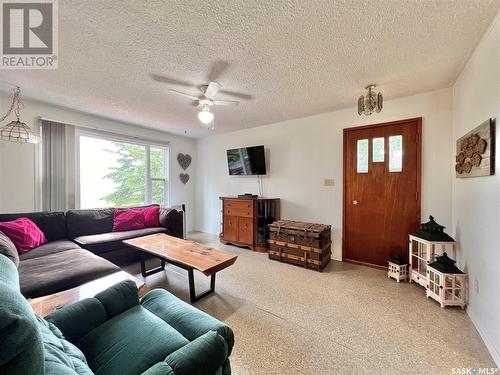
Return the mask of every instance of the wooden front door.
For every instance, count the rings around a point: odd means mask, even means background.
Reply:
[[[399,253],[407,262],[408,254],[408,234],[416,230],[420,223],[420,179],[421,157],[421,118],[412,119],[349,129],[344,129],[344,207],[343,230],[343,260],[387,267],[387,262],[392,255]]]

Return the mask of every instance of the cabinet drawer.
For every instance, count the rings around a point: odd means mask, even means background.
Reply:
[[[225,208],[224,213],[226,215],[234,216],[239,217],[253,218],[253,212],[251,208],[250,209],[230,208]]]
[[[251,210],[253,205],[253,201],[247,200],[225,199],[227,200],[224,200],[224,209],[236,209],[247,210]]]

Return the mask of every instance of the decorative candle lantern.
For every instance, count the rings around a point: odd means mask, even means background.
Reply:
[[[403,260],[399,254],[395,254],[388,262],[388,278],[392,278],[396,279],[398,283],[402,280],[406,282],[408,275],[408,266]]]
[[[440,303],[442,308],[446,306],[461,306],[464,310],[466,303],[466,277],[468,276],[455,266],[455,261],[447,256],[446,252],[441,256],[436,257],[436,260],[428,265],[427,270],[429,283],[427,288],[426,295],[432,298]]]
[[[433,216],[429,216],[429,222],[421,224],[420,229],[409,235],[409,279],[410,283],[414,281],[422,286],[427,287],[428,283],[427,265],[435,260],[436,256],[441,255],[446,252],[452,253],[455,258],[455,243],[454,239],[444,232],[445,227],[439,224],[434,220]]]

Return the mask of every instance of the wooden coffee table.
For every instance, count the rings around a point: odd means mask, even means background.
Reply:
[[[72,304],[86,298],[93,297],[100,292],[124,280],[131,280],[135,282],[139,292],[139,297],[142,297],[148,290],[144,281],[138,279],[123,271],[120,271],[94,280],[73,288],[45,296],[34,298],[28,300],[35,314],[42,316],[42,317],[47,315],[53,311],[66,305]]]
[[[205,245],[171,236],[161,233],[159,233],[122,241],[127,245],[141,251],[141,272],[144,277],[163,271],[165,268],[165,262],[172,264],[188,271],[190,298],[191,302],[193,303],[215,291],[215,276],[217,272],[230,266],[236,261],[237,256],[225,252],[221,250],[209,247]],[[210,289],[198,295],[195,293],[194,274],[194,270],[198,270],[207,276],[211,276],[210,285]],[[145,263],[145,252],[161,260],[161,266],[150,270],[146,270]]]

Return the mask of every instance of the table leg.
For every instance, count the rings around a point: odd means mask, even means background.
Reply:
[[[188,277],[189,283],[190,299],[191,303],[195,303],[196,302],[202,298],[214,292],[215,290],[215,273],[211,275],[210,284],[210,288],[207,290],[198,295],[197,296],[195,291],[194,276],[194,270],[192,269],[188,269]]]
[[[146,277],[151,275],[165,270],[165,261],[161,259],[161,265],[150,270],[146,270],[146,267],[145,262],[146,258],[144,253],[141,253],[140,255],[141,273],[143,277]]]

